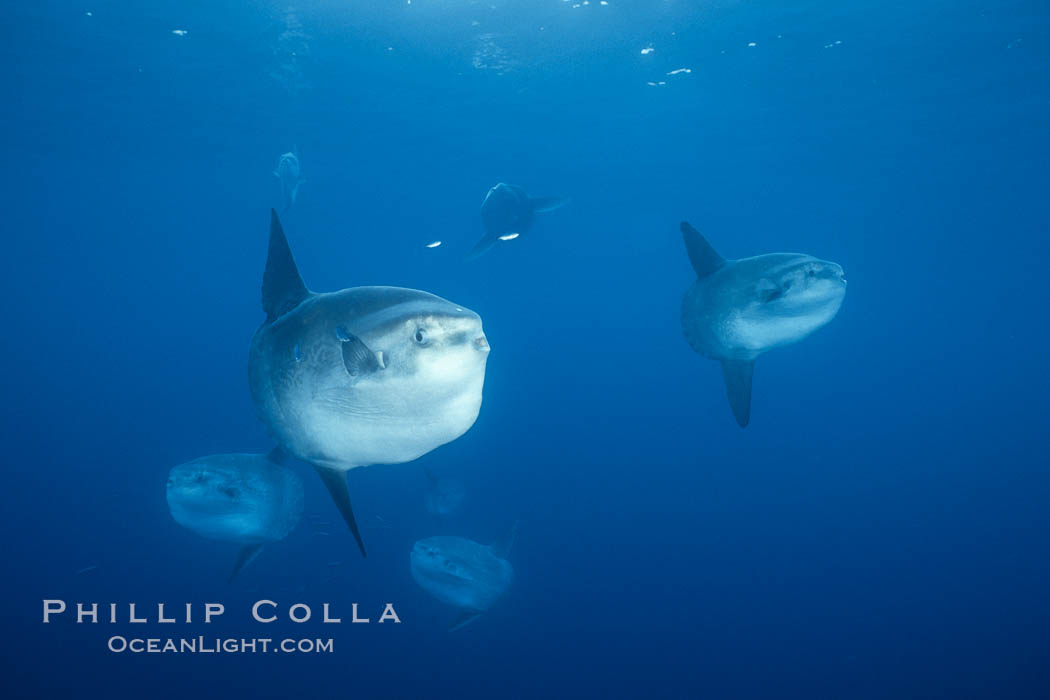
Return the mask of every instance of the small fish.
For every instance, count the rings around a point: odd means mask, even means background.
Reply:
[[[80,575],[89,572],[98,568],[98,565],[90,565],[76,571],[74,575]]]
[[[430,248],[430,249],[438,247],[442,244],[442,241],[438,240],[425,245],[426,248]]]
[[[278,178],[281,187],[285,213],[294,204],[297,198],[298,189],[306,181],[301,178],[301,167],[297,148],[293,148],[293,150],[280,156],[277,168],[273,171],[273,175]]]
[[[189,31],[180,29],[174,29],[176,30],[172,30],[172,34],[182,37],[187,35]]]
[[[515,239],[519,237],[520,233],[515,232],[511,233],[505,235],[499,236],[499,240],[503,241],[507,241]]]
[[[330,536],[330,533],[325,531],[315,531],[312,536]]]

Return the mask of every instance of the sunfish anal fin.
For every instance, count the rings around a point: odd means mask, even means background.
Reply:
[[[722,368],[727,394],[732,411],[737,421],[741,427],[745,427],[749,424],[754,360],[722,360]]]
[[[451,633],[465,626],[479,617],[481,613],[477,611],[469,610],[463,610],[457,617],[448,631]]]
[[[330,493],[336,505],[354,537],[363,556],[367,558],[367,555],[360,532],[354,516],[348,490],[345,472],[315,465],[316,470]]]
[[[262,295],[262,304],[268,323],[294,308],[310,295],[299,273],[293,258],[285,235],[276,211],[271,209],[270,235],[267,260],[263,278]]]
[[[465,261],[470,261],[479,257],[489,250],[499,239],[497,235],[487,233],[487,234],[478,241],[465,258]]]
[[[232,582],[240,571],[248,564],[255,559],[264,546],[262,544],[244,546],[239,553],[232,571],[227,582]]]
[[[701,279],[715,272],[726,264],[726,260],[716,252],[703,236],[687,222],[681,222],[680,227],[689,258],[698,278]]]

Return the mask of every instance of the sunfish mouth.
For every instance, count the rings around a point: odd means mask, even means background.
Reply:
[[[481,335],[474,340],[473,343],[476,349],[483,352],[489,352],[491,348],[489,344],[485,335]]]

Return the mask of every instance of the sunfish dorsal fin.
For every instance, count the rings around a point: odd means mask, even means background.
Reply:
[[[529,200],[532,206],[534,212],[541,213],[549,212],[562,207],[566,205],[570,202],[570,198],[566,197],[530,197]]]
[[[327,488],[342,516],[352,533],[360,549],[362,556],[367,557],[361,534],[355,519],[350,500],[345,472],[315,465],[316,470]]]
[[[728,398],[733,414],[741,427],[745,427],[749,424],[754,360],[722,360],[722,370]]]
[[[714,250],[702,235],[687,222],[681,222],[680,227],[689,258],[698,278],[703,278],[715,272],[726,264],[726,260]]]
[[[491,545],[490,548],[493,554],[501,559],[505,559],[509,553],[514,543],[519,527],[519,521],[515,521],[501,539],[498,540]]]
[[[310,295],[300,275],[291,253],[288,243],[276,211],[271,209],[271,220],[268,253],[262,287],[262,305],[269,323],[295,307]]]
[[[261,544],[244,546],[239,553],[233,569],[227,582],[232,582],[240,571],[258,555],[264,545]]]
[[[465,626],[479,617],[481,613],[477,611],[467,609],[463,609],[457,617],[448,631],[453,632]]]

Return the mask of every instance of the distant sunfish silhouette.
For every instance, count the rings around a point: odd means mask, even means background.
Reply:
[[[331,293],[310,293],[299,275],[277,215],[273,211],[262,299],[267,318],[252,338],[249,354],[250,390],[259,415],[278,444],[291,455],[315,466],[364,554],[365,550],[351,506],[344,473],[357,466],[408,462],[462,435],[473,425],[479,413],[489,346],[478,314],[427,292],[393,287],[355,287]]]
[[[295,202],[300,185],[306,181],[300,178],[300,162],[296,148],[291,151],[280,156],[277,167],[273,172],[274,176],[278,178],[281,186],[283,203],[283,211],[287,212]]]
[[[530,197],[521,186],[499,183],[488,191],[481,208],[482,219],[486,232],[467,256],[467,260],[479,257],[501,239],[510,240],[528,232],[534,221],[536,213],[552,211],[568,203],[568,198],[556,197],[538,198]]]
[[[472,621],[489,608],[506,592],[513,580],[513,569],[505,559],[512,545],[517,528],[516,524],[501,543],[486,546],[462,537],[438,536],[416,541],[410,558],[412,577],[425,590],[442,602],[460,608],[460,613],[449,631],[456,630]]]
[[[749,423],[754,362],[759,355],[773,348],[799,341],[834,319],[844,299],[846,282],[842,268],[837,264],[801,254],[775,253],[733,260],[723,259],[692,226],[683,221],[681,228],[688,255],[698,278],[683,298],[681,320],[684,337],[698,354],[720,361],[731,409],[742,428]]]
[[[453,479],[437,477],[430,469],[425,467],[424,472],[430,484],[425,497],[425,506],[428,513],[440,517],[447,516],[458,510],[465,498],[466,494],[465,490],[461,483]]]
[[[167,502],[173,519],[179,524],[206,538],[237,543],[243,546],[230,577],[231,582],[239,571],[255,557],[266,543],[281,540],[293,530],[300,518],[303,508],[303,486],[295,473],[260,454],[219,454],[200,458],[174,467],[170,472],[167,484]]]

